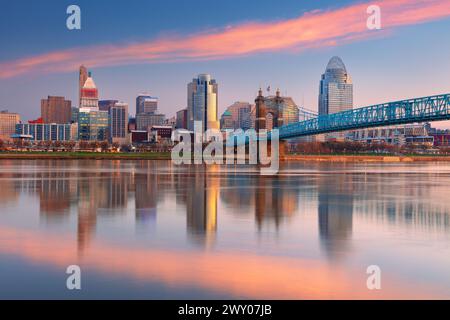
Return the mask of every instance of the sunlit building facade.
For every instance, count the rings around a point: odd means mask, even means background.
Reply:
[[[202,131],[206,131],[208,129],[219,129],[220,125],[218,119],[218,85],[215,79],[212,79],[209,74],[201,74],[188,85],[188,130],[194,130],[194,121],[201,121],[203,125]]]
[[[64,97],[52,96],[48,96],[47,99],[41,99],[41,117],[44,123],[56,123],[61,124],[70,123],[72,118],[72,104],[70,100],[66,100]]]
[[[0,111],[0,140],[5,141],[9,141],[11,140],[11,136],[15,133],[16,128],[16,124],[20,122],[20,115],[16,113],[11,113],[7,111]]]

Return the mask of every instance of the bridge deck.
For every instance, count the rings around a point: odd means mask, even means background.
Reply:
[[[380,104],[346,111],[338,113],[322,116],[312,119],[279,127],[279,133],[280,139],[286,139],[317,134],[342,131],[373,127],[422,122],[445,120],[450,119],[450,94],[439,95],[405,100]]]

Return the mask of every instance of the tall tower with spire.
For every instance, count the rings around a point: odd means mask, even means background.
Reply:
[[[87,68],[83,65],[81,65],[79,69],[79,98],[78,103],[79,101],[78,107],[81,107],[81,100],[82,96],[81,92],[84,85],[88,77],[88,72]]]

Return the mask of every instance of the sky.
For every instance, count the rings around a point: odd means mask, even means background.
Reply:
[[[17,0],[1,3],[0,20],[0,108],[20,113],[23,120],[36,119],[40,113],[40,99],[50,95],[64,96],[77,105],[78,85],[78,66],[83,63],[91,70],[102,99],[116,99],[129,103],[131,113],[135,112],[135,98],[141,91],[159,97],[159,111],[170,117],[187,105],[187,83],[201,73],[208,73],[219,82],[219,108],[220,114],[235,101],[254,101],[259,87],[280,88],[281,94],[293,97],[297,104],[317,111],[319,80],[330,58],[336,55],[342,58],[353,80],[355,108],[390,101],[450,92],[450,44],[448,40],[450,28],[450,0],[394,0],[366,1],[234,0],[202,2],[175,0],[156,1],[144,0],[113,1],[105,0],[49,0],[35,1]],[[77,4],[81,10],[81,30],[69,30],[66,26],[67,6]],[[365,24],[368,18],[367,7],[374,4],[379,5],[381,12],[381,30],[369,30]],[[450,122],[441,122],[438,127],[450,127]]]

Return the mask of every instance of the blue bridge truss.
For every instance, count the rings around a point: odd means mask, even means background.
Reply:
[[[318,116],[314,118],[307,120],[278,127],[280,139],[285,139],[334,132],[401,124],[446,120],[450,119],[450,94],[439,95],[405,100],[374,105],[323,116]]]

